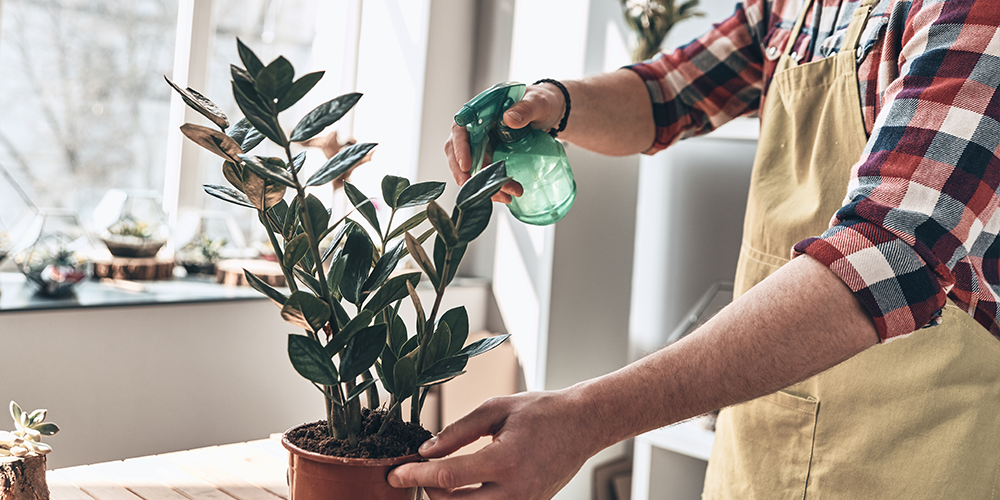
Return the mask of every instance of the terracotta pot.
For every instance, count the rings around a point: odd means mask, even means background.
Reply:
[[[422,460],[418,454],[382,459],[347,458],[318,454],[304,450],[291,443],[286,436],[282,436],[282,444],[289,452],[288,480],[289,484],[289,500],[418,500],[422,498],[422,493],[419,488],[397,489],[390,486],[387,481],[387,475],[392,468],[402,464]]]

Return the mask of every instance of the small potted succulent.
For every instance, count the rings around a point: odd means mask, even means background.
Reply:
[[[41,442],[41,436],[50,436],[58,432],[59,428],[55,423],[44,422],[48,410],[41,409],[26,413],[12,400],[9,407],[15,426],[14,431],[0,431],[0,500],[48,500],[49,496],[46,480],[46,463],[45,456],[53,449],[47,444]]]
[[[330,210],[305,189],[337,181],[362,161],[376,145],[362,142],[343,148],[310,175],[302,171],[306,152],[292,154],[292,146],[309,140],[344,116],[361,98],[361,93],[346,94],[323,103],[301,118],[288,135],[279,122],[279,114],[304,97],[323,75],[319,71],[295,79],[292,65],[282,56],[266,65],[244,44],[236,40],[243,67],[231,66],[233,94],[244,117],[231,127],[227,116],[211,101],[194,90],[170,83],[186,104],[208,118],[217,128],[185,123],[180,129],[188,138],[222,158],[222,171],[230,186],[205,185],[208,194],[255,211],[287,280],[288,292],[273,288],[249,271],[244,271],[248,283],[273,301],[283,318],[303,332],[288,335],[287,351],[293,368],[323,394],[326,420],[289,429],[281,441],[290,452],[290,499],[310,500],[314,497],[364,499],[416,499],[419,490],[393,490],[385,480],[389,467],[419,459],[415,449],[431,434],[420,427],[420,411],[430,388],[462,374],[469,359],[501,344],[507,335],[488,338],[466,345],[470,321],[464,306],[441,312],[442,298],[468,246],[487,226],[492,213],[491,197],[509,180],[501,162],[484,169],[462,187],[450,214],[434,201],[444,192],[445,182],[410,183],[406,178],[388,175],[381,182],[381,200],[390,213],[381,219],[368,195],[347,181],[342,187],[355,208],[346,216],[333,221]],[[284,152],[284,158],[254,155],[249,152],[267,138]],[[433,303],[426,311],[415,289],[423,276],[435,290]],[[416,323],[408,327],[398,314],[404,300],[414,304]],[[408,254],[422,271],[396,272],[397,264]],[[421,243],[434,236],[433,252],[426,252]],[[427,220],[431,227],[416,236],[410,234]],[[402,404],[409,400],[409,416],[403,415]],[[377,384],[388,397],[383,404]]]

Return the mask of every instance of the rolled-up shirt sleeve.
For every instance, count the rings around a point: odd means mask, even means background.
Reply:
[[[1000,336],[998,308],[1000,285],[1000,242],[997,237],[1000,226],[998,188],[1000,184],[1000,38],[1000,0],[953,0],[912,4],[899,17],[904,23],[888,26],[878,72],[890,81],[881,97],[881,106],[861,160],[853,167],[844,206],[835,215],[827,232],[796,244],[795,254],[808,254],[829,267],[850,287],[872,316],[882,341],[897,339],[923,327],[937,324],[948,297],[994,334]]]
[[[760,103],[763,88],[762,75],[763,56],[760,49],[761,15],[761,0],[751,0],[748,7],[740,3],[732,16],[714,26],[707,34],[684,46],[668,53],[661,53],[655,59],[625,67],[637,73],[644,81],[651,99],[656,130],[655,141],[645,153],[653,154],[684,138],[706,133],[735,118],[756,111]]]

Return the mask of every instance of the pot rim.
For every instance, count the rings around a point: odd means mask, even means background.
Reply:
[[[308,423],[303,423],[294,426],[285,431],[281,436],[281,443],[289,452],[317,462],[333,464],[338,464],[350,466],[366,466],[370,467],[387,466],[394,466],[406,463],[415,462],[424,460],[422,456],[418,453],[400,456],[383,458],[367,458],[345,457],[320,454],[302,449],[289,441],[286,435],[291,431]]]

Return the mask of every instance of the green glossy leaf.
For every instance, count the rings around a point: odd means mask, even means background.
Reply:
[[[398,400],[403,400],[408,395],[412,395],[416,387],[417,377],[414,360],[409,356],[405,356],[398,359],[393,368],[393,385],[396,391],[394,392]]]
[[[307,235],[303,233],[297,236],[285,244],[282,266],[286,269],[291,269],[305,256],[309,249],[309,244]]]
[[[343,252],[347,257],[347,262],[340,288],[344,298],[353,304],[360,306],[363,298],[362,292],[364,283],[368,277],[371,270],[373,256],[372,252],[373,246],[371,241],[363,229],[359,228],[351,231],[346,240]]]
[[[281,230],[282,237],[286,240],[292,239],[297,231],[301,227],[299,223],[299,206],[298,197],[293,197],[289,203],[289,207],[285,214],[287,214],[283,222]]]
[[[313,88],[324,75],[324,71],[320,71],[307,74],[298,79],[280,96],[276,104],[278,112],[284,111],[296,103]]]
[[[309,194],[306,198],[306,205],[314,234],[318,235],[326,231],[330,218],[330,213],[320,200],[316,196]]]
[[[324,251],[322,255],[322,261],[325,262],[329,257],[338,247],[350,229],[354,223],[353,221],[348,221],[348,223],[341,226],[336,235],[332,239],[330,243]]]
[[[386,325],[382,323],[367,327],[353,336],[347,343],[340,365],[340,371],[343,381],[352,380],[373,366],[381,353],[386,343]]]
[[[447,246],[443,240],[439,236],[435,238],[434,249],[434,263],[440,274],[445,268],[445,260],[448,259],[447,268],[447,277],[443,278],[445,286],[449,285],[456,274],[461,261],[468,246],[463,244],[451,248],[450,257],[448,257]]]
[[[489,223],[493,210],[493,203],[480,203],[469,206],[465,209],[461,210],[456,207],[453,211],[452,218],[457,221],[457,238],[460,243],[467,243],[475,239],[485,230]]]
[[[451,336],[450,328],[448,324],[440,321],[437,326],[433,331],[429,340],[426,345],[426,349],[424,353],[424,359],[422,362],[425,366],[429,367],[440,359],[446,357]]]
[[[264,179],[271,182],[288,187],[294,187],[294,182],[283,166],[284,164],[280,159],[250,155],[240,155],[244,168],[250,171]]]
[[[467,355],[470,357],[474,357],[489,351],[503,343],[510,335],[508,334],[502,334],[477,341],[467,346],[459,351],[457,355]]]
[[[306,156],[307,151],[302,151],[293,157],[292,164],[292,169],[297,175],[303,166],[305,162]]]
[[[409,180],[403,177],[391,175],[385,175],[381,182],[381,186],[383,199],[388,206],[394,209],[398,208],[396,205],[396,201],[400,193],[407,188],[410,184]]]
[[[337,368],[326,354],[321,344],[312,338],[303,335],[289,334],[288,345],[288,352],[289,358],[295,370],[302,376],[308,380],[319,385],[330,386],[338,384],[340,380],[338,376]]]
[[[292,293],[288,298],[282,308],[281,315],[284,320],[301,328],[316,332],[320,331],[330,318],[330,309],[327,303],[311,294],[300,290]]]
[[[426,211],[422,211],[412,216],[394,229],[386,236],[386,241],[390,241],[410,230],[415,228],[427,219]]]
[[[396,356],[387,345],[380,356],[381,363],[376,363],[376,368],[378,375],[382,382],[383,387],[391,394],[395,394],[393,382],[394,371],[393,370],[398,359]]]
[[[346,401],[349,402],[358,397],[363,393],[377,381],[377,379],[373,378],[364,381],[349,392]]]
[[[237,47],[239,56],[247,71],[251,77],[254,77],[265,67],[255,53],[238,38],[237,39]]]
[[[427,216],[432,225],[437,231],[439,238],[442,238],[449,247],[453,247],[458,245],[458,236],[457,231],[451,219],[445,211],[435,202],[432,201],[427,204]]]
[[[345,256],[334,257],[327,274],[327,282],[332,294],[335,299],[339,300],[343,296],[340,292],[340,286],[347,263],[347,257]]]
[[[241,118],[238,122],[226,131],[226,134],[234,140],[237,144],[242,144],[250,131],[254,130],[249,121],[245,118]]]
[[[436,233],[436,230],[432,227],[431,227],[415,239],[421,246],[430,236]],[[401,258],[409,254],[408,248],[403,254]]]
[[[228,187],[216,185],[204,185],[203,188],[208,194],[221,200],[241,206],[251,208],[256,208],[244,194],[238,191]]]
[[[316,278],[311,274],[300,267],[294,267],[292,270],[295,278],[302,283],[317,296],[324,296],[324,291],[317,278]]]
[[[290,88],[292,84],[294,75],[294,69],[291,63],[284,56],[279,56],[260,71],[260,72],[253,76],[255,81],[255,87],[260,95],[268,99],[273,104],[276,99]]]
[[[407,340],[407,330],[405,322],[398,314],[394,314],[392,320],[392,328],[390,329],[387,341],[390,348],[397,352]],[[398,308],[398,303],[396,307]]]
[[[414,260],[427,276],[436,289],[438,288],[439,278],[436,268],[427,255],[420,243],[408,233],[403,234],[407,249]]]
[[[234,97],[241,111],[250,122],[259,132],[279,146],[284,147],[289,144],[275,117],[268,111],[250,97],[246,95],[237,83],[233,81],[232,85]]]
[[[351,339],[356,334],[369,326],[373,318],[372,312],[363,310],[340,329],[340,330],[326,346],[326,351],[331,357],[337,354]]]
[[[464,355],[457,355],[450,357],[440,359],[419,375],[418,381],[418,385],[423,386],[428,386],[443,382],[462,374],[470,356]]]
[[[464,306],[459,306],[449,310],[442,314],[439,323],[444,323],[448,324],[451,333],[447,355],[449,356],[457,354],[463,347],[468,337],[470,326],[469,317],[467,311]]]
[[[400,241],[380,258],[363,286],[363,291],[371,292],[375,290],[385,282],[396,267],[403,249],[405,248],[404,242]]]
[[[409,354],[418,349],[420,340],[419,335],[414,335],[406,340],[399,349],[398,356],[404,356]]]
[[[338,299],[335,299],[333,304],[338,326],[342,328],[348,324],[349,324],[352,319],[346,310]]]
[[[377,144],[373,143],[358,143],[341,149],[337,154],[332,157],[307,180],[305,186],[315,186],[324,184],[330,182],[346,173],[366,156]]]
[[[278,203],[282,200],[286,189],[285,185],[277,185],[264,179],[249,169],[245,169],[243,173],[243,181],[244,193],[257,210],[265,210]]]
[[[266,137],[254,128],[251,128],[246,137],[241,143],[241,149],[246,153],[253,149],[261,143]]]
[[[429,202],[435,200],[443,194],[447,183],[430,181],[431,182],[423,182],[411,185],[398,195],[396,208],[404,208],[424,205]]]
[[[269,222],[269,223],[264,226],[276,233],[280,234],[280,230],[288,213],[288,204],[283,200],[269,208],[266,212]]]
[[[221,131],[198,125],[189,123],[185,123],[180,128],[181,132],[193,142],[216,155],[228,161],[239,162],[239,157],[243,152],[238,143],[232,138]]]
[[[168,78],[164,76],[167,82],[181,97],[184,103],[207,118],[223,130],[227,129],[229,126],[228,118],[222,110],[210,100],[198,92],[191,88],[182,89]]]
[[[364,309],[371,311],[375,314],[381,312],[384,308],[408,295],[407,288],[407,284],[414,286],[419,283],[420,273],[416,272],[397,275],[389,279],[374,293],[369,301],[364,305]]]
[[[355,186],[352,183],[344,182],[344,189],[347,196],[355,207],[372,226],[380,238],[382,234],[376,210],[371,200]]]
[[[272,287],[248,270],[244,269],[244,274],[249,285],[256,290],[266,296],[278,305],[279,307],[284,305],[287,300],[286,296]]]
[[[503,161],[498,161],[481,170],[480,172],[470,178],[460,189],[456,197],[456,206],[461,209],[466,209],[479,203],[489,202],[490,198],[499,191],[501,187],[511,180],[506,174],[505,165]]]
[[[33,425],[32,428],[40,433],[41,435],[48,436],[55,434],[60,430],[56,424],[52,423],[38,423],[40,424]]]
[[[335,98],[318,106],[301,119],[293,130],[291,137],[291,142],[300,142],[310,139],[328,126],[336,122],[354,106],[361,97],[361,93],[350,93]]]
[[[426,324],[426,316],[420,299],[415,289],[415,285],[407,281],[405,284],[410,298],[417,316],[416,323],[416,337],[421,340],[425,334]]]

